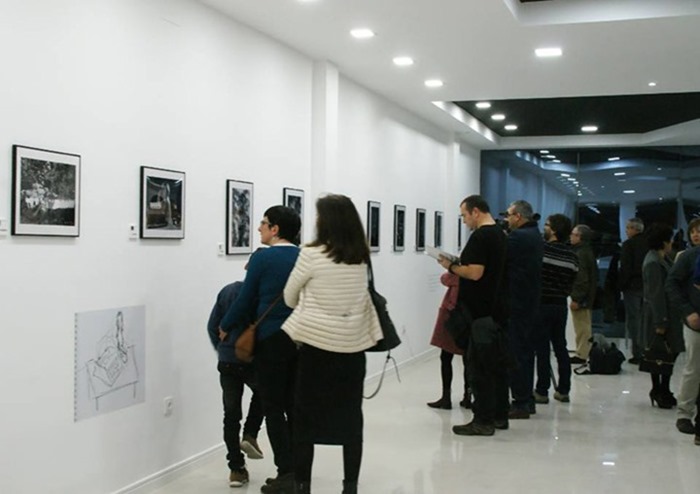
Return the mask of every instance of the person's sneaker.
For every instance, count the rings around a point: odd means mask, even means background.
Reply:
[[[482,424],[478,424],[473,421],[469,423],[462,425],[457,425],[452,427],[453,433],[458,435],[473,436],[493,436],[495,432],[495,428],[494,425]]]
[[[574,356],[570,358],[570,363],[573,365],[586,364],[587,362],[587,360],[579,357],[578,356]]]
[[[263,453],[257,442],[256,438],[249,435],[244,435],[240,444],[240,448],[246,455],[250,459],[263,459],[264,457]]]
[[[451,410],[452,406],[450,400],[443,397],[433,402],[428,402],[427,405],[428,407],[436,409],[440,409]]]
[[[463,408],[467,409],[471,409],[472,407],[471,395],[465,395],[465,397],[460,401],[459,405]]]
[[[641,364],[640,363],[641,359],[638,357],[632,357],[628,359],[628,363],[635,365]]]
[[[687,418],[681,418],[676,421],[676,427],[679,432],[686,434],[695,434],[695,428],[691,420]]]
[[[249,482],[249,475],[247,470],[244,466],[238,469],[234,469],[230,471],[229,480],[229,487],[241,487],[245,484]]]
[[[516,408],[514,408],[510,410],[508,414],[508,418],[512,420],[515,419],[529,419],[531,414],[528,410],[524,409]]]
[[[509,420],[507,419],[498,419],[494,420],[494,428],[500,430],[508,430],[509,428]]]
[[[565,403],[569,403],[570,402],[570,398],[568,394],[564,394],[560,393],[556,390],[554,394],[554,399],[561,402]]]
[[[547,395],[543,395],[536,392],[534,392],[533,395],[534,400],[536,404],[547,404],[549,403],[549,399]]]
[[[293,494],[295,490],[295,485],[294,472],[278,475],[275,479],[271,479],[271,482],[267,483],[261,487],[261,492],[264,494]]]

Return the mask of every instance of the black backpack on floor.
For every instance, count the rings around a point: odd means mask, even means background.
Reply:
[[[624,354],[615,344],[606,340],[602,335],[597,334],[592,338],[593,342],[589,355],[588,370],[585,366],[575,369],[575,373],[579,375],[586,374],[595,374],[612,375],[619,374],[621,370],[622,364],[626,359]]]

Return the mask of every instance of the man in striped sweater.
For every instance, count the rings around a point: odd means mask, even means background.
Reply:
[[[566,243],[572,230],[572,224],[568,217],[561,214],[548,216],[544,226],[544,234],[545,242],[543,254],[540,310],[535,335],[535,345],[537,361],[537,381],[534,395],[536,403],[549,403],[548,392],[550,380],[550,341],[554,351],[558,364],[559,382],[553,397],[559,401],[568,402],[571,383],[571,367],[565,335],[567,318],[567,298],[571,292],[578,269],[578,257]]]

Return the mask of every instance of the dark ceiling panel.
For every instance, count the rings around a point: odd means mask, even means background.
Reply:
[[[687,93],[557,98],[498,100],[490,100],[491,108],[484,110],[476,108],[477,101],[459,101],[454,103],[472,115],[497,134],[503,136],[554,136],[583,134],[581,125],[597,125],[599,130],[595,134],[630,134],[643,133],[700,118],[700,92]],[[507,119],[499,122],[491,119],[491,114],[504,113]],[[518,129],[514,131],[505,131],[504,126],[510,123],[517,125]]]

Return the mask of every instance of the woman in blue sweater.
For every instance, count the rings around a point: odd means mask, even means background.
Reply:
[[[285,303],[281,295],[298,256],[299,249],[293,242],[300,230],[300,218],[293,209],[282,206],[273,206],[266,211],[258,229],[261,243],[270,247],[258,253],[251,258],[241,292],[224,317],[220,325],[222,338],[236,340],[248,322],[256,320],[274,303],[274,307],[257,327],[254,365],[256,370],[268,435],[274,455],[274,461],[277,468],[277,476],[262,487],[262,493],[292,493],[294,484],[294,467],[291,443],[291,426],[293,406],[294,378],[296,372],[297,350],[295,345],[286,333],[280,328],[292,311]]]

